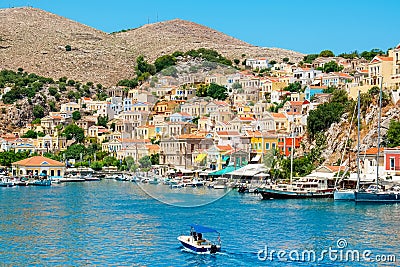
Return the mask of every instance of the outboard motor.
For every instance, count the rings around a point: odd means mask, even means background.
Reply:
[[[210,252],[211,254],[215,254],[217,251],[217,246],[215,245],[211,245]]]

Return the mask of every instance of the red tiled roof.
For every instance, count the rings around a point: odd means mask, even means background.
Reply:
[[[237,131],[218,131],[217,134],[220,135],[226,135],[224,136],[233,135],[237,135],[237,136],[241,134]]]
[[[287,112],[287,115],[300,115],[300,112]]]
[[[255,121],[255,119],[251,117],[239,117],[239,120],[244,121]]]
[[[41,156],[35,156],[29,158],[12,163],[12,165],[29,166],[61,166],[59,167],[65,166],[65,164],[55,160]]]
[[[304,104],[303,103],[303,101],[290,101],[290,103],[289,101],[290,105],[295,106]]]
[[[376,155],[378,151],[377,147],[372,147],[374,148],[370,148],[365,151],[364,154],[369,155]],[[384,148],[381,147],[379,151],[381,152],[379,153],[383,152]]]
[[[393,61],[393,57],[388,57],[380,56],[376,56],[383,61]]]
[[[341,170],[345,170],[345,166],[324,166],[329,169],[333,172],[337,172]]]
[[[216,147],[221,150],[226,151],[232,150],[233,148],[229,145],[217,145]]]
[[[121,138],[117,138],[117,140],[123,143],[150,143],[150,140],[148,139],[137,139]]]
[[[286,116],[284,114],[280,113],[271,113],[271,114],[273,117],[278,119],[279,118],[284,119],[282,118],[286,119]]]
[[[150,150],[160,150],[160,146],[156,144],[148,144],[150,145],[146,145],[146,148]]]

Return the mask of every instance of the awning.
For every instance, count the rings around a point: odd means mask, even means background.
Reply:
[[[264,173],[259,173],[254,176],[256,177],[262,177],[260,178],[264,177],[267,177],[271,175]]]
[[[254,156],[251,160],[253,162],[258,162],[260,160],[261,156],[262,155],[258,155]]]
[[[235,170],[235,167],[233,166],[227,166],[227,167],[221,170],[220,170],[213,172],[212,172],[207,175],[212,176],[219,176],[223,175],[227,173],[229,173]]]
[[[218,231],[214,229],[199,225],[195,224],[191,224],[188,226],[191,226],[194,230],[195,231],[198,233],[211,233],[213,232],[218,233]]]
[[[206,158],[207,154],[203,153],[202,153],[198,155],[195,160],[196,162],[200,162]]]
[[[257,174],[263,172],[267,171],[266,170],[265,166],[262,164],[251,164],[245,166],[230,173],[228,173],[232,176],[237,176],[242,177],[244,176],[253,177]]]

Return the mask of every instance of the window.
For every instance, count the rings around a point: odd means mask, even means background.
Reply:
[[[390,170],[395,170],[395,158],[394,157],[390,157]]]
[[[266,150],[270,150],[270,143],[266,143]]]

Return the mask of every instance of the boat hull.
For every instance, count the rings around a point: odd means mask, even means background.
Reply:
[[[262,196],[263,199],[301,199],[322,198],[329,198],[333,196],[333,192],[331,191],[311,192],[301,192],[287,191],[283,191],[266,189],[259,192]]]
[[[178,239],[184,247],[196,253],[210,253],[211,251],[211,244],[207,245],[196,245],[192,242],[190,242],[191,238],[188,236],[179,236]],[[216,246],[216,252],[220,252],[221,250],[221,246],[219,245],[213,245]],[[187,241],[188,240],[190,241]]]
[[[354,201],[355,199],[355,194],[354,190],[345,190],[347,191],[336,190],[338,191],[334,191],[334,200],[337,201]]]
[[[355,192],[355,201],[359,203],[363,202],[366,203],[400,203],[400,192],[381,192],[377,193],[373,192]]]

